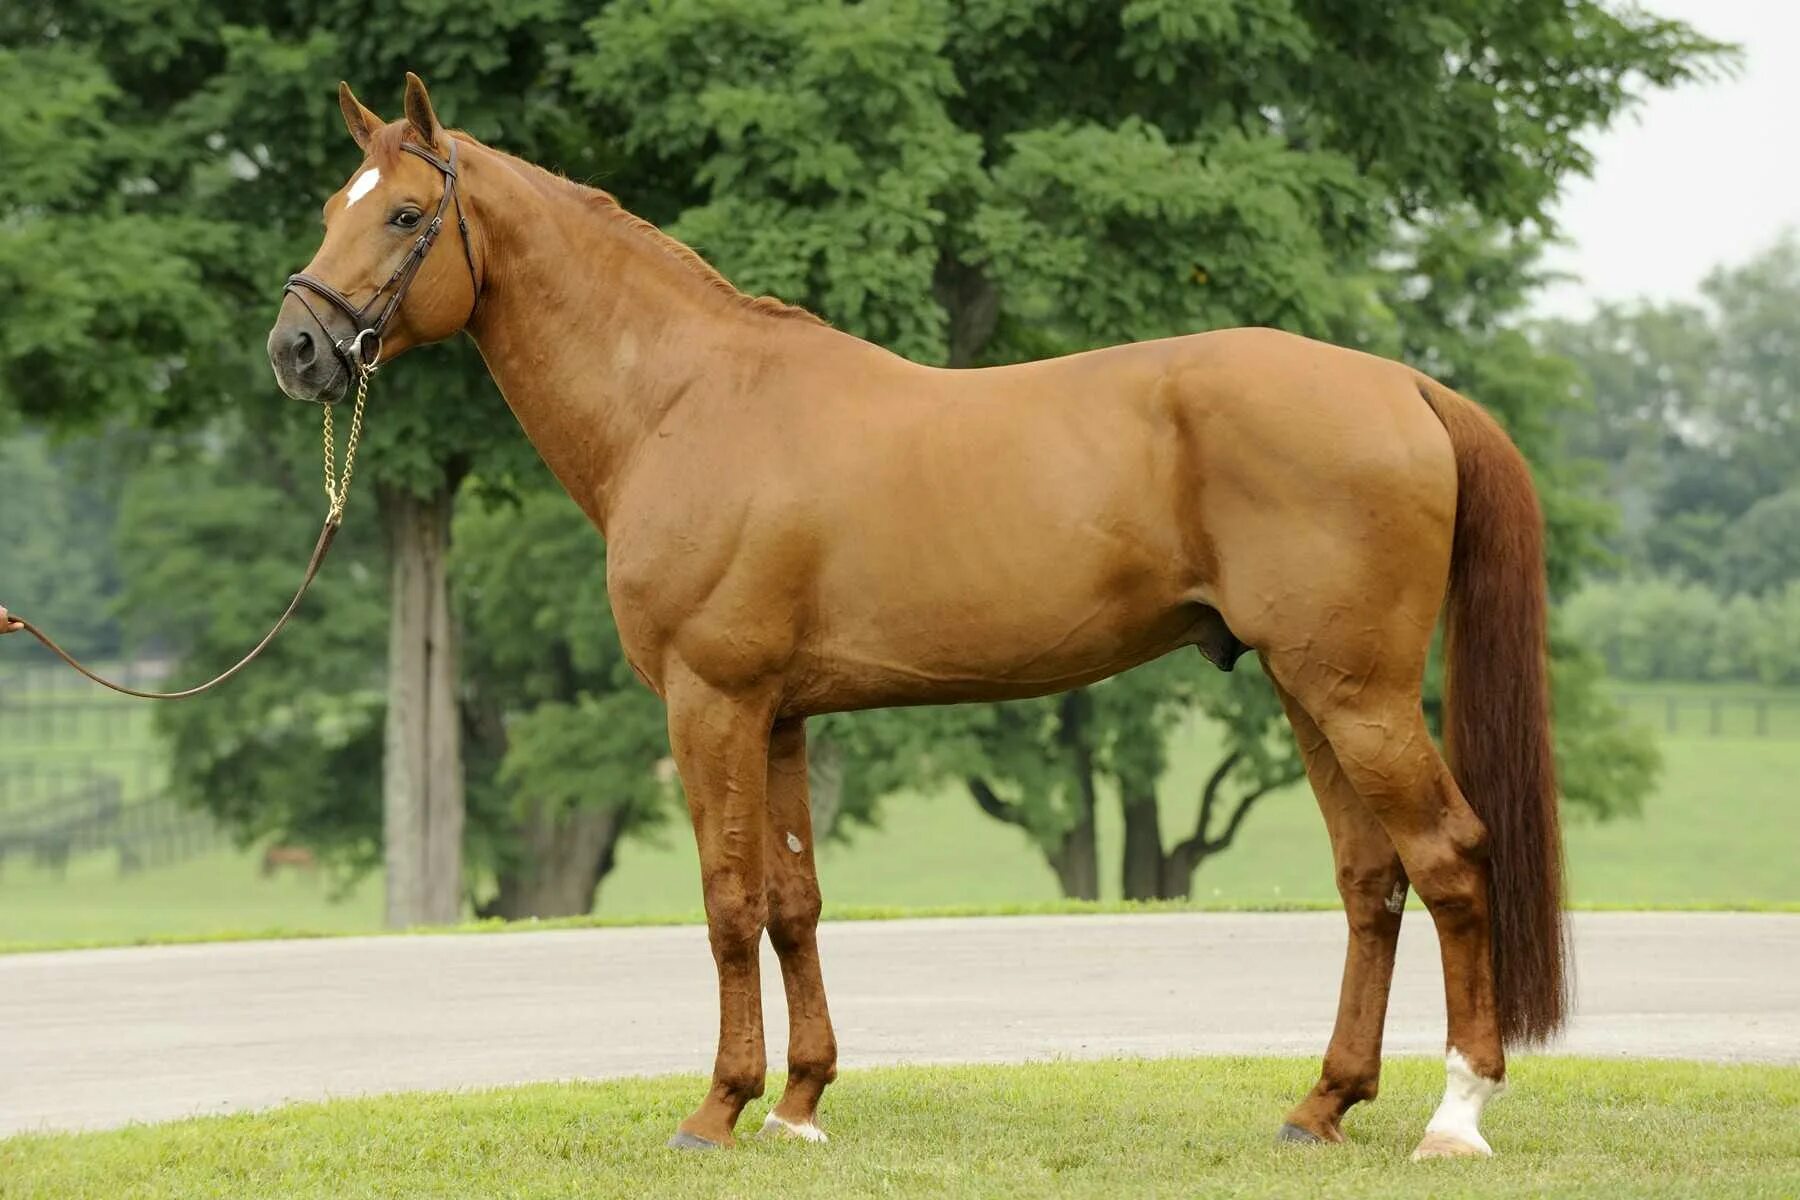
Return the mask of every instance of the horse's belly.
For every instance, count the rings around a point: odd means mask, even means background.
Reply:
[[[1166,587],[1144,587],[1133,593],[1072,595],[1053,589],[1028,593],[972,594],[929,604],[889,603],[854,620],[839,619],[825,636],[809,640],[794,680],[796,708],[812,711],[1024,698],[1062,691],[1104,678],[1190,643],[1203,609]]]

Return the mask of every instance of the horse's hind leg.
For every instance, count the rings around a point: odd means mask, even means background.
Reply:
[[[671,745],[687,795],[698,847],[709,936],[719,978],[720,1032],[711,1088],[699,1108],[682,1123],[670,1145],[680,1148],[700,1149],[732,1144],[734,1126],[745,1104],[763,1093],[766,1069],[758,952],[768,913],[765,868],[768,814],[765,796],[769,770],[772,704],[763,699],[727,694],[690,675],[666,685]]]
[[[1296,701],[1276,685],[1295,734],[1332,841],[1338,889],[1344,904],[1349,936],[1336,1021],[1318,1083],[1285,1120],[1278,1140],[1301,1142],[1342,1142],[1340,1122],[1351,1105],[1377,1097],[1384,1026],[1407,880],[1392,841],[1348,781],[1323,733]]]
[[[767,788],[769,814],[766,868],[770,938],[781,963],[789,1016],[787,1081],[782,1097],[765,1121],[764,1130],[823,1142],[826,1136],[817,1125],[817,1107],[822,1090],[836,1077],[837,1046],[830,1019],[816,941],[822,899],[816,876],[808,787],[808,764],[803,722],[796,720],[777,724],[772,735]]]
[[[1477,1127],[1482,1108],[1504,1085],[1504,1059],[1496,1005],[1489,919],[1485,828],[1463,796],[1429,736],[1411,663],[1402,655],[1396,670],[1374,664],[1356,687],[1295,687],[1306,678],[1305,664],[1276,664],[1273,673],[1290,689],[1327,738],[1344,775],[1395,845],[1407,876],[1432,915],[1439,937],[1446,990],[1448,1088],[1414,1157],[1491,1154]]]

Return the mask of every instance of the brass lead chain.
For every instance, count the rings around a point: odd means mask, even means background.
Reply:
[[[330,506],[328,520],[333,525],[341,524],[348,497],[361,436],[369,381],[375,370],[374,365],[360,365],[351,427],[345,450],[342,477],[337,474],[333,405],[325,405],[323,418],[324,478],[325,492]]]

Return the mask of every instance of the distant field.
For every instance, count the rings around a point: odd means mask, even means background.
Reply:
[[[1748,737],[1763,736],[1800,740],[1800,689],[1770,687],[1744,683],[1661,683],[1645,684],[1615,683],[1608,688],[1633,719],[1663,735]]]
[[[1598,825],[1571,820],[1567,835],[1574,902],[1631,906],[1800,903],[1800,873],[1793,866],[1800,825],[1793,780],[1800,777],[1800,737],[1710,737],[1700,733],[1661,738],[1666,773],[1642,820]],[[0,942],[106,939],[283,928],[325,931],[372,929],[380,924],[380,880],[369,879],[337,901],[323,879],[284,872],[272,882],[258,877],[256,856],[220,849],[178,865],[121,878],[108,855],[76,859],[65,882],[22,861],[0,866]],[[819,866],[828,903],[861,906],[929,906],[1028,903],[1056,899],[1053,876],[1021,832],[988,819],[960,792],[891,798],[879,829],[859,831],[851,844],[822,847]],[[1230,904],[1335,903],[1328,843],[1309,791],[1301,785],[1266,798],[1250,819],[1237,846],[1203,867],[1195,879],[1195,899]],[[601,915],[635,917],[693,913],[699,908],[698,874],[691,839],[682,823],[671,823],[655,843],[630,843],[601,894]],[[1200,778],[1218,754],[1216,736],[1203,727],[1177,741],[1163,836],[1170,841],[1192,821]],[[1102,808],[1100,829],[1104,895],[1117,896],[1118,817],[1110,803]],[[19,739],[0,744],[0,769],[25,752]],[[1686,704],[1694,689],[1664,689]],[[89,742],[75,758],[100,749]]]

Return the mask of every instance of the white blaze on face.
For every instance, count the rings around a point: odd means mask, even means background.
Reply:
[[[352,206],[374,189],[380,180],[380,169],[372,167],[360,175],[352,184],[348,192],[346,208]]]
[[[1450,1136],[1486,1154],[1491,1154],[1491,1149],[1478,1130],[1480,1116],[1487,1102],[1504,1089],[1504,1081],[1483,1078],[1474,1072],[1461,1052],[1453,1047],[1446,1056],[1447,1085],[1443,1099],[1427,1126],[1427,1134],[1438,1133]]]

